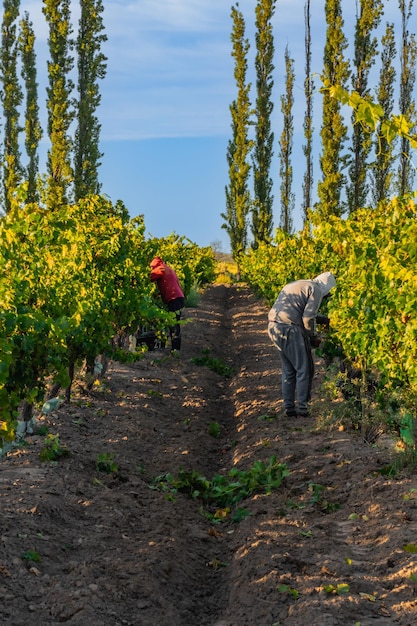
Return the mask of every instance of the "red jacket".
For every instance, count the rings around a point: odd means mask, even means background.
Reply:
[[[183,298],[184,294],[175,271],[165,263],[160,257],[156,257],[150,264],[151,269],[150,276],[150,280],[157,283],[161,296],[162,300],[165,304],[177,298]]]

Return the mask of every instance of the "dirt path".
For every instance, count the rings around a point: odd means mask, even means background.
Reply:
[[[208,287],[198,308],[187,309],[181,357],[171,356],[168,351],[149,352],[141,362],[131,365],[112,364],[104,384],[88,394],[81,386],[70,404],[39,420],[71,454],[53,463],[38,459],[45,442],[45,434],[27,438],[26,445],[0,460],[0,625],[14,626],[67,624],[82,626],[296,626],[413,625],[417,623],[417,555],[403,547],[417,544],[417,479],[413,475],[390,480],[378,471],[390,460],[384,448],[365,444],[357,434],[317,429],[321,405],[317,380],[313,419],[291,421],[282,416],[277,355],[266,334],[266,308],[245,287]],[[272,456],[287,467],[290,475],[269,495],[257,492],[239,504],[251,514],[238,523],[231,522],[231,512],[223,523],[216,524],[205,516],[199,499],[152,489],[155,477],[193,471],[209,479],[235,468],[247,472],[257,460],[268,464]],[[230,379],[191,362],[205,351],[234,370]],[[111,474],[98,470],[97,460],[112,460],[117,466]]]

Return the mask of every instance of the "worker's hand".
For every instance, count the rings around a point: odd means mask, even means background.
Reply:
[[[312,348],[317,348],[320,346],[321,342],[321,338],[317,336],[311,336],[310,339],[310,344]]]
[[[322,315],[317,315],[316,318],[316,323],[324,326],[329,327],[330,323],[330,319],[326,316]]]

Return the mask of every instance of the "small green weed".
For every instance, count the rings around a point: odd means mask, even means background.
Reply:
[[[321,498],[324,487],[323,485],[313,483],[309,483],[308,485],[308,489],[311,494],[312,494],[310,500],[309,504],[315,504],[319,502]]]
[[[312,483],[308,483],[308,491],[312,494],[310,499],[309,504],[312,505],[318,504],[321,508],[324,513],[331,513],[336,511],[340,509],[340,504],[336,502],[331,502],[323,498],[323,492],[325,491],[325,487],[323,485]]]
[[[113,474],[118,472],[119,468],[117,464],[114,460],[114,453],[103,453],[98,455],[96,462],[96,467],[97,471],[109,474]]]
[[[260,421],[272,421],[277,419],[277,414],[262,414],[257,418],[259,422]]]
[[[159,397],[163,396],[163,393],[159,391],[157,391],[153,389],[149,389],[147,392],[147,395],[151,397]]]
[[[327,500],[325,500],[321,502],[321,507],[323,512],[326,513],[332,513],[340,509],[340,503],[336,502],[330,502]]]
[[[278,586],[278,591],[282,593],[285,593],[291,595],[294,599],[298,599],[299,595],[299,593],[296,589],[292,588],[288,585],[284,584],[282,584]]]
[[[417,545],[415,544],[407,544],[403,546],[403,550],[409,553],[413,554],[417,554]]]
[[[241,507],[238,507],[233,514],[232,519],[233,523],[238,523],[243,520],[250,515],[250,511],[246,509]]]
[[[221,426],[218,422],[214,421],[209,423],[208,430],[209,435],[215,438],[216,438],[220,437],[221,431]]]
[[[341,583],[336,586],[332,584],[323,586],[323,591],[328,595],[330,595],[335,594],[340,596],[342,595],[346,595],[350,592],[350,588],[348,584],[344,583]]]
[[[292,499],[290,499],[286,501],[285,505],[288,509],[293,510],[301,510],[303,509],[305,505],[301,503],[297,502]]]
[[[381,475],[389,477],[393,477],[397,475],[399,470],[398,469],[394,464],[387,464],[382,467],[378,470],[375,472]]]
[[[210,356],[210,350],[206,348],[202,350],[202,356],[193,358],[191,360],[192,363],[199,366],[206,366],[213,371],[218,374],[226,378],[230,378],[233,374],[233,370],[230,366],[226,364],[219,358]]]
[[[403,496],[403,500],[405,501],[409,501],[412,497],[416,489],[412,488],[411,488],[408,493],[404,494]]]
[[[49,433],[44,440],[44,447],[39,454],[39,458],[43,461],[57,461],[61,458],[70,456],[70,452],[66,446],[62,445],[60,439],[59,434],[54,435]]]
[[[26,551],[22,556],[23,559],[29,562],[36,563],[40,562],[41,558],[39,554],[36,550],[32,549]]]

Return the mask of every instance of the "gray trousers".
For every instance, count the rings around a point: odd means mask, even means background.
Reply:
[[[308,336],[301,327],[294,325],[269,322],[268,327],[268,335],[280,353],[282,372],[282,392],[285,410],[295,410],[295,397],[297,393],[298,409],[302,411],[306,411],[308,407],[308,403],[311,399],[311,391],[314,372],[314,365],[311,348]]]

